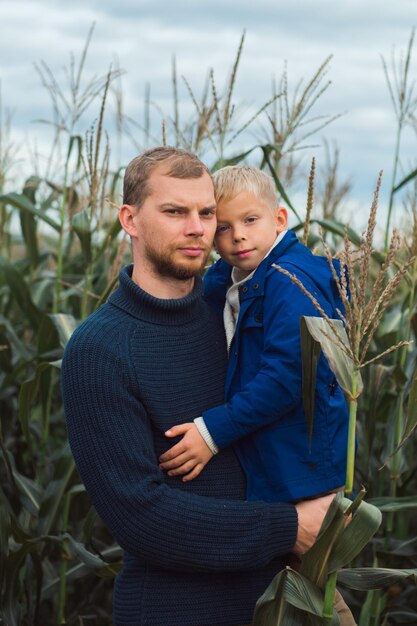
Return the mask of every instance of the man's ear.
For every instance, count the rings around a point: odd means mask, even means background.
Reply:
[[[277,234],[278,233],[280,233],[287,229],[288,225],[288,211],[285,207],[279,206],[276,209]]]
[[[119,220],[122,227],[125,232],[132,237],[137,236],[137,226],[134,218],[136,215],[138,210],[136,206],[124,204],[119,208]]]

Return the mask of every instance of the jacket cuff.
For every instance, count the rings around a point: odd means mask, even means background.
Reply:
[[[203,418],[199,417],[193,420],[200,434],[209,448],[213,455],[215,455],[220,451],[216,444],[207,428]]]
[[[230,445],[246,435],[247,433],[237,427],[231,419],[226,405],[220,405],[206,411],[202,414],[205,425],[216,445],[221,449]]]

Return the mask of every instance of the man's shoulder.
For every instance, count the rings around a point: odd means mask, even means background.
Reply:
[[[72,335],[67,345],[65,352],[66,357],[75,351],[85,351],[90,354],[94,350],[98,350],[102,352],[114,350],[118,344],[118,337],[122,329],[125,333],[129,333],[129,316],[107,302],[85,319],[76,329]]]

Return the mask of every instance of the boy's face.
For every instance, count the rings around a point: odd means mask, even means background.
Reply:
[[[284,207],[271,208],[262,198],[255,196],[252,192],[243,191],[230,200],[221,200],[217,206],[217,228],[215,238],[215,245],[218,252],[223,259],[230,264],[248,272],[253,271],[260,263],[273,244],[278,233],[286,230],[288,217],[287,211]]]

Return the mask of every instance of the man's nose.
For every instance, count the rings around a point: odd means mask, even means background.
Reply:
[[[199,214],[190,214],[187,219],[185,229],[186,227],[186,234],[192,236],[202,236],[204,233],[204,226],[201,218]]]

